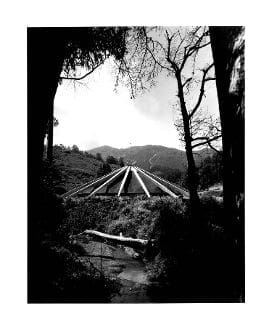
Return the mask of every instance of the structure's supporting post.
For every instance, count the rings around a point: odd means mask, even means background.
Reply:
[[[124,186],[127,179],[127,177],[129,173],[130,169],[130,167],[129,165],[126,171],[125,175],[121,183],[120,188],[118,192],[118,197],[120,196]]]
[[[132,171],[133,171],[135,175],[142,187],[148,197],[150,198],[151,196],[149,192],[144,183],[137,172],[137,171],[136,169],[132,167]]]
[[[140,169],[138,169],[140,172],[151,180],[162,190],[171,196],[175,198],[178,198],[178,196],[171,191],[160,183],[150,176],[144,172]]]
[[[110,173],[105,175],[102,177],[91,182],[88,182],[67,192],[60,196],[63,198],[71,197],[77,193],[82,191],[90,187],[94,184],[99,182],[104,179],[111,176],[115,173],[121,170],[119,169],[117,169]]]
[[[102,185],[95,189],[92,193],[87,196],[90,197],[100,190],[105,186],[115,179],[117,177],[123,173],[126,169],[126,167],[122,169],[119,169],[118,173],[117,173],[108,180],[102,184]]]

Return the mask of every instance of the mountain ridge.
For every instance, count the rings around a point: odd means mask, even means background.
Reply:
[[[179,170],[182,172],[186,171],[187,167],[187,160],[185,151],[160,145],[155,145],[133,146],[126,148],[118,148],[112,147],[108,145],[97,147],[86,151],[94,155],[98,153],[105,159],[109,156],[114,156],[112,157],[118,158],[122,157],[125,162],[136,162],[136,165],[150,171],[154,167],[170,168],[174,170]],[[207,156],[213,155],[214,151],[208,148],[204,148],[195,152],[195,159],[197,167]]]

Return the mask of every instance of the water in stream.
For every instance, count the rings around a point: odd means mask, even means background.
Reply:
[[[92,241],[86,244],[82,243],[81,244],[86,252],[86,255],[90,256],[90,260],[97,269],[98,269],[108,277],[116,280],[120,283],[120,288],[119,292],[114,294],[111,299],[111,303],[144,303],[151,302],[151,297],[148,296],[147,291],[149,285],[150,285],[145,268],[145,264],[140,260],[133,257],[129,250],[125,250],[123,247],[114,246],[99,242]]]

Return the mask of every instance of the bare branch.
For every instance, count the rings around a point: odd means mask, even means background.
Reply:
[[[205,90],[204,88],[206,80],[207,79],[212,80],[208,78],[206,78],[206,76],[209,71],[214,65],[214,62],[207,67],[207,68],[203,70],[203,75],[201,83],[200,91],[199,96],[197,102],[195,106],[189,115],[189,118],[193,118],[192,117],[198,109],[201,103]]]
[[[182,85],[183,89],[192,79],[192,77],[188,78],[186,80]]]
[[[218,153],[221,154],[221,151],[217,149],[212,145],[210,141],[207,142],[207,143],[211,149],[212,149]]]
[[[201,44],[204,38],[209,35],[209,31],[207,30],[200,35],[197,40],[194,44],[194,45],[189,48],[188,52],[188,56],[190,56],[194,53],[199,51],[198,50],[205,47],[210,44],[210,41],[204,44]],[[199,28],[194,34],[196,37],[196,32],[198,32]]]
[[[189,56],[193,55],[192,54],[200,49],[205,47],[211,44],[211,42],[208,42],[204,44],[199,46],[195,46],[191,47],[188,53],[189,53]]]
[[[129,78],[130,85],[131,91],[131,97],[134,98],[135,96],[133,90],[134,92],[134,87],[132,78],[130,72],[129,68],[128,68],[126,63],[124,60],[123,63],[125,67],[127,74]]]
[[[214,77],[209,77],[205,79],[205,82],[215,80],[217,79]]]
[[[144,64],[147,52],[147,48],[146,47],[144,54],[140,67],[137,78],[137,81],[139,79],[142,71],[143,65]]]
[[[204,37],[208,35],[208,32],[206,31],[202,33],[202,34],[194,44],[195,45],[191,46],[194,41],[194,38],[197,34],[201,27],[197,27],[195,31],[192,34],[191,40],[189,44],[188,45],[184,47],[184,54],[182,62],[179,69],[180,73],[182,71],[189,57],[195,53],[200,49],[208,45],[208,43],[203,45],[201,45],[201,43],[204,38]]]
[[[222,137],[222,135],[218,135],[216,136],[211,138],[205,137],[194,138],[193,141],[198,140],[204,140],[204,142],[201,142],[194,145],[192,145],[192,149],[193,149],[202,145],[209,144],[213,141],[217,140]]]
[[[168,31],[166,30],[167,46],[167,60],[171,65],[175,73],[178,72],[179,72],[179,70],[178,66],[176,62],[170,58],[171,43],[174,35],[173,34],[170,38]]]
[[[178,33],[180,38],[180,42],[175,52],[173,59],[174,62],[176,59],[177,54],[180,48],[180,47],[184,41],[185,40],[185,36],[184,38],[181,37],[180,32],[179,30]]]
[[[154,41],[151,39],[147,37],[146,33],[145,32],[146,44],[146,48],[149,53],[151,56],[153,60],[157,65],[163,69],[165,69],[171,72],[172,72],[169,68],[163,65],[156,59],[154,54],[150,49],[148,45],[148,41],[151,41],[153,45],[154,48]],[[160,43],[159,43],[162,48],[164,49]]]
[[[102,65],[105,62],[101,62],[95,66],[88,72],[82,76],[80,77],[68,77],[60,76],[59,79],[72,80],[77,81],[81,80],[85,78],[95,71],[98,67]]]

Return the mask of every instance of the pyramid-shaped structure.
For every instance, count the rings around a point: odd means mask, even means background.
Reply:
[[[168,195],[174,198],[184,197],[188,197],[188,192],[164,179],[161,178],[145,170],[139,168],[135,166],[127,165],[99,178],[87,183],[68,192],[62,195],[63,198],[76,197],[106,196],[125,196],[146,195],[147,197]]]

